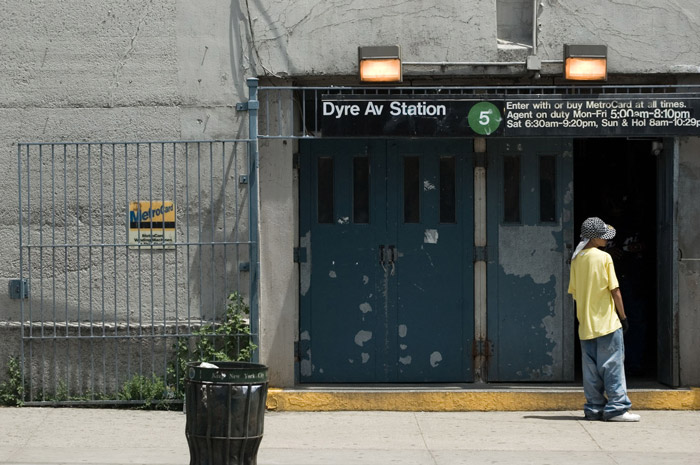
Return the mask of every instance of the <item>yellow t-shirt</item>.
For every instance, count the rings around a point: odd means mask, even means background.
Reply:
[[[594,247],[582,250],[572,262],[568,292],[573,295],[576,302],[577,316],[579,323],[579,336],[582,341],[603,336],[611,333],[622,327],[620,321],[615,310],[615,306],[611,291],[619,287],[611,256],[607,253]]]

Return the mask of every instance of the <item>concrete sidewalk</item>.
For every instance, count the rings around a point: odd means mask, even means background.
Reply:
[[[390,465],[533,464],[568,464],[625,465],[700,464],[700,411],[635,411],[642,415],[642,422],[628,424],[584,421],[580,411],[536,412],[366,412],[268,412],[265,417],[265,434],[258,457],[258,465]],[[185,415],[180,412],[156,412],[107,409],[35,408],[0,408],[0,464],[189,464],[189,454],[185,436]]]

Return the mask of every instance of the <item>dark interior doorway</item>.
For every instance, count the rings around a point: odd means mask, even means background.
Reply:
[[[655,381],[657,377],[656,232],[657,159],[652,152],[652,140],[605,139],[576,139],[574,146],[575,236],[578,241],[581,223],[588,217],[597,216],[617,229],[617,236],[609,244],[607,250],[613,257],[626,311],[630,322],[630,329],[625,336],[626,370],[628,381],[637,382],[648,380]],[[576,327],[576,376],[580,380],[581,372],[580,346]]]

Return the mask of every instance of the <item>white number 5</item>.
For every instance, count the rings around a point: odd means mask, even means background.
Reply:
[[[489,115],[493,114],[492,113],[492,110],[488,109],[490,110],[481,111],[480,114],[479,121],[478,119],[480,125],[484,126],[488,125],[490,123],[490,119]]]

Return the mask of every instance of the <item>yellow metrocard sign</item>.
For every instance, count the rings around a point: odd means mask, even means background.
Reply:
[[[143,246],[166,248],[174,248],[176,233],[176,218],[174,201],[133,201],[129,203],[129,235],[128,242],[130,247]]]

